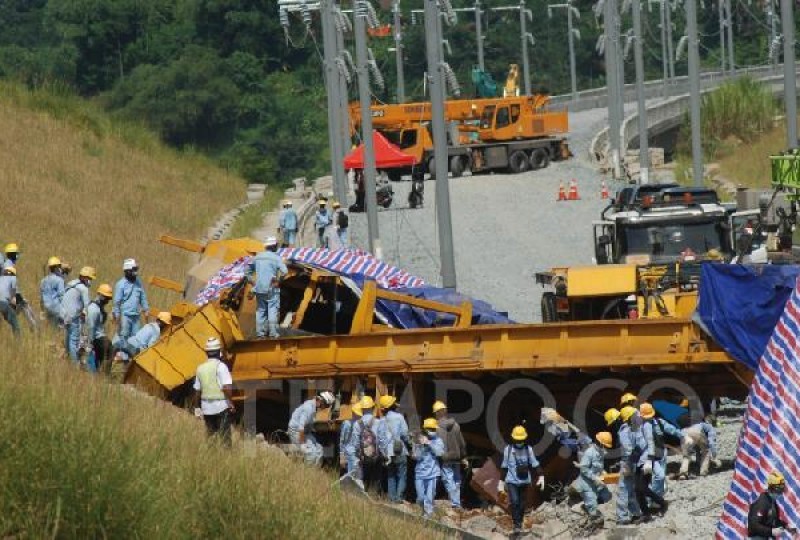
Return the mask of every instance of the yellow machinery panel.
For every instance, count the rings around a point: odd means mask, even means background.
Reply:
[[[204,306],[193,316],[188,318],[181,324],[174,327],[152,347],[144,351],[134,359],[136,370],[129,370],[126,380],[131,383],[133,379],[154,378],[164,390],[171,391],[194,377],[197,367],[207,358],[204,349],[206,340],[210,337],[218,337],[227,351],[234,343],[244,339],[234,313],[223,309],[214,303]]]
[[[568,284],[567,293],[569,297],[604,296],[631,294],[637,292],[637,267],[633,265],[597,265],[599,266],[570,267],[567,271],[567,280]]]

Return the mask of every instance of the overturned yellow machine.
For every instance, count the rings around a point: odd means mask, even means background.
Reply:
[[[349,402],[362,394],[407,396],[423,415],[428,413],[429,405],[445,391],[453,412],[466,410],[482,399],[472,427],[465,429],[472,447],[490,452],[497,444],[486,425],[494,421],[496,433],[505,433],[522,420],[536,417],[544,404],[568,410],[590,388],[595,388],[587,398],[596,412],[616,404],[620,384],[595,387],[591,384],[607,379],[620,380],[635,390],[657,379],[669,378],[688,385],[704,400],[717,396],[744,397],[750,375],[694,325],[682,308],[670,316],[655,318],[553,322],[545,324],[474,324],[471,302],[449,305],[381,288],[369,280],[358,288],[347,277],[312,265],[289,262],[289,275],[281,282],[281,338],[254,339],[254,304],[246,279],[234,284],[217,299],[201,307],[188,301],[176,304],[171,310],[178,323],[153,347],[133,359],[124,380],[150,393],[178,404],[187,399],[196,369],[205,359],[203,344],[210,335],[222,340],[235,385],[238,402],[249,429],[265,432],[286,427],[290,402],[318,388],[333,388],[340,399],[333,416],[338,419],[349,417]],[[150,279],[153,284],[181,291],[190,299],[221,266],[261,250],[261,243],[250,239],[216,241],[205,245],[164,237],[163,242],[201,254],[199,262],[190,273],[185,286],[162,278]],[[397,329],[375,308],[378,302],[392,302],[431,314],[443,324],[429,328]],[[546,389],[547,399],[530,392],[533,383]],[[596,425],[602,418],[599,413],[585,422]],[[609,266],[595,271],[617,272],[621,269]]]

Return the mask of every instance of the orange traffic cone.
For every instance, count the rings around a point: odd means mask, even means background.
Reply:
[[[559,185],[558,197],[557,200],[559,201],[563,201],[567,200],[567,194],[562,180]]]
[[[579,200],[580,198],[578,193],[578,189],[576,180],[572,179],[570,183],[568,198],[570,200]]]
[[[604,180],[603,180],[601,184],[601,199],[606,200],[604,199],[609,199],[610,195],[608,188]]]

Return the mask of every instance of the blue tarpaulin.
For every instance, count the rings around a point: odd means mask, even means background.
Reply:
[[[472,305],[472,325],[511,324],[515,322],[507,317],[507,313],[497,311],[489,304],[483,301],[472,298],[451,290],[430,286],[392,289],[394,292],[459,307],[465,301],[470,301]],[[435,312],[397,302],[380,299],[376,303],[376,308],[387,320],[393,327],[403,329],[426,328],[453,326],[455,319],[453,315]],[[350,276],[359,287],[363,287],[363,278],[359,276]]]
[[[800,265],[766,265],[756,266],[703,263],[702,268],[698,310],[695,319],[729,354],[755,371],[760,359],[800,275]]]

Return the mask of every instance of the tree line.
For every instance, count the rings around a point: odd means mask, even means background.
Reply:
[[[276,0],[0,0],[0,75],[36,87],[76,93],[93,100],[115,116],[146,124],[172,146],[200,149],[251,181],[285,184],[295,177],[323,174],[329,169],[324,85],[321,61],[322,38],[316,13],[308,33],[300,16],[292,16],[288,39],[280,23]],[[534,19],[528,25],[537,42],[529,49],[533,90],[555,94],[570,91],[566,12],[556,9],[549,17],[546,0],[527,0]],[[519,4],[516,0],[483,0],[486,68],[502,86],[510,63],[522,63],[518,11],[491,11],[492,7]],[[603,57],[595,49],[603,27],[593,12],[593,1],[575,0],[582,17],[574,22],[582,37],[575,42],[579,90],[605,85]],[[423,0],[402,0],[406,85],[409,99],[424,99],[425,50],[423,17],[410,12],[423,7]],[[757,6],[735,1],[734,10],[737,64],[765,63],[768,37],[763,12]],[[475,95],[470,73],[477,60],[473,13],[461,12],[456,25],[443,30],[453,52],[446,57],[456,73],[465,96]],[[397,96],[392,35],[369,39],[386,82],[384,90],[374,89],[376,99],[391,103]],[[648,77],[660,77],[662,67],[658,7],[644,11],[645,60]],[[710,0],[701,11],[701,56],[706,66],[719,65],[717,8]],[[390,2],[375,2],[382,24],[391,23]],[[675,41],[683,32],[683,10],[679,7],[673,14]],[[626,66],[626,81],[634,81],[632,52]],[[473,0],[452,0],[454,7],[472,7]],[[354,80],[349,89],[351,99],[358,97]],[[679,73],[686,72],[685,58],[676,65]],[[623,16],[623,29],[630,28],[630,14]],[[346,36],[346,44],[353,51],[352,35]]]

